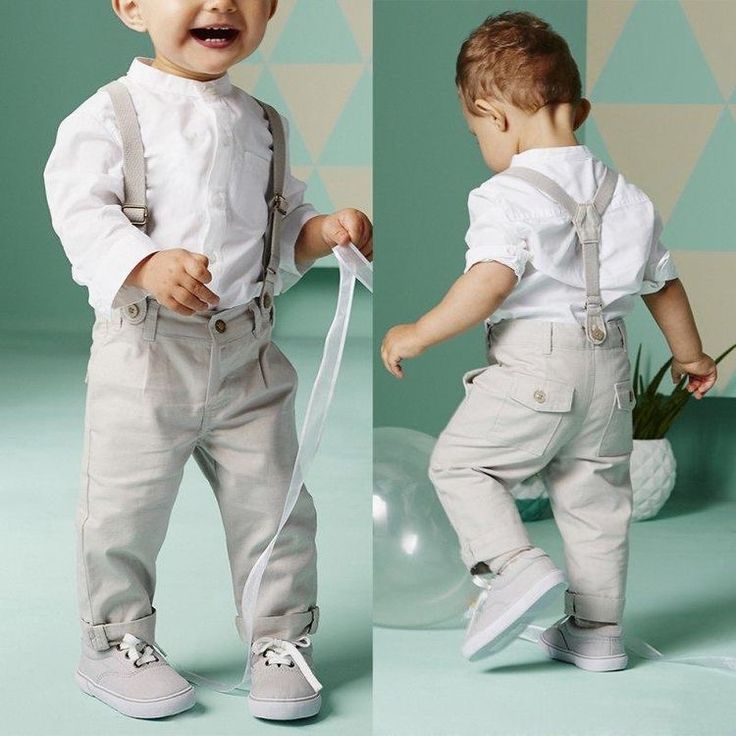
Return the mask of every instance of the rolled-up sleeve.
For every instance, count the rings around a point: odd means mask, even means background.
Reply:
[[[655,210],[655,215],[651,249],[648,260],[645,266],[642,283],[641,294],[649,294],[660,290],[664,285],[666,281],[678,278],[678,273],[670,253],[661,242],[661,236],[663,225],[660,214]]]
[[[511,268],[517,277],[517,282],[521,279],[530,256],[526,241],[520,236],[518,228],[508,216],[501,202],[482,186],[470,192],[468,200],[468,207],[470,223],[466,236],[465,273],[476,263],[487,261],[497,261]]]
[[[297,264],[295,260],[295,250],[296,242],[303,226],[310,219],[318,215],[318,211],[310,204],[304,201],[304,195],[306,188],[306,184],[294,176],[291,170],[288,148],[288,121],[281,115],[287,140],[286,163],[286,169],[283,195],[287,202],[287,213],[282,222],[280,233],[280,253],[279,268],[274,288],[276,294],[282,293],[295,284],[309,269],[316,261],[311,260]]]
[[[60,123],[54,145],[43,172],[46,196],[53,227],[71,264],[71,276],[76,283],[88,288],[90,306],[110,317],[113,309],[140,300],[147,292],[123,283],[135,266],[144,258],[160,249],[145,233],[131,223],[122,210],[124,195],[121,146],[97,117],[86,111],[77,110]]]

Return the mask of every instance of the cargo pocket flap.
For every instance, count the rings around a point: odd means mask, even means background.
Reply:
[[[614,384],[614,388],[617,405],[619,409],[627,410],[631,410],[634,408],[636,401],[631,381],[625,381]]]
[[[571,410],[574,391],[574,387],[568,384],[548,378],[542,378],[521,374],[516,374],[510,394],[511,398],[533,410],[543,412],[566,412]]]

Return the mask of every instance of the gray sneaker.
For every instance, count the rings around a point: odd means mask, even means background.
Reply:
[[[320,711],[322,686],[312,671],[312,650],[310,637],[305,635],[294,641],[289,641],[271,637],[261,637],[253,643],[251,658],[251,688],[248,700],[250,712],[254,717],[272,720],[290,720],[310,717],[315,715]]]
[[[571,663],[584,670],[599,672],[620,670],[626,668],[628,661],[624,646],[622,629],[620,625],[609,625],[593,628],[581,627],[576,625],[571,617],[566,617],[540,634],[539,645],[550,658]]]
[[[472,661],[488,656],[508,646],[537,614],[543,608],[555,597],[562,593],[567,586],[564,574],[540,548],[533,548],[520,553],[509,561],[489,583],[482,577],[474,575],[474,582],[485,589],[478,598],[466,632],[461,654]]]
[[[191,685],[168,664],[160,650],[127,632],[120,642],[115,643],[107,650],[95,651],[84,642],[76,677],[77,681],[83,691],[128,716],[151,719],[173,715],[191,708],[196,702],[195,692]]]

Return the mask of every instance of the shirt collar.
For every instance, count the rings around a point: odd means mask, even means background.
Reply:
[[[593,158],[593,153],[586,145],[580,144],[579,145],[550,147],[532,148],[513,155],[511,159],[510,166],[527,164],[551,159],[556,160],[564,159],[569,160],[578,160],[586,158]]]
[[[226,95],[231,91],[232,85],[228,72],[217,78],[206,81],[201,81],[179,76],[151,66],[153,59],[136,55],[131,63],[127,73],[127,77],[146,87],[175,94],[198,97],[217,97]]]

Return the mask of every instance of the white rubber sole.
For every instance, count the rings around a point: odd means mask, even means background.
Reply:
[[[145,719],[154,719],[174,715],[189,709],[196,704],[196,695],[194,689],[190,686],[168,696],[161,698],[149,700],[140,700],[125,698],[118,695],[91,681],[82,672],[76,671],[76,679],[81,689],[90,696],[94,697],[127,716]]]
[[[317,693],[312,697],[295,700],[269,700],[254,698],[249,695],[248,701],[249,711],[254,717],[271,720],[293,720],[311,717],[319,712],[321,705],[321,694]]]
[[[462,647],[462,654],[471,661],[484,658],[503,649],[513,642],[517,637],[535,617],[539,611],[544,608],[567,588],[567,582],[561,570],[555,570],[543,578],[523,596],[510,607],[505,613],[482,630],[477,632],[465,641]]]
[[[618,671],[626,668],[628,663],[628,657],[625,653],[620,655],[595,657],[582,655],[566,649],[560,649],[544,639],[544,632],[540,637],[538,642],[540,647],[550,658],[572,664],[584,670],[595,672]]]

